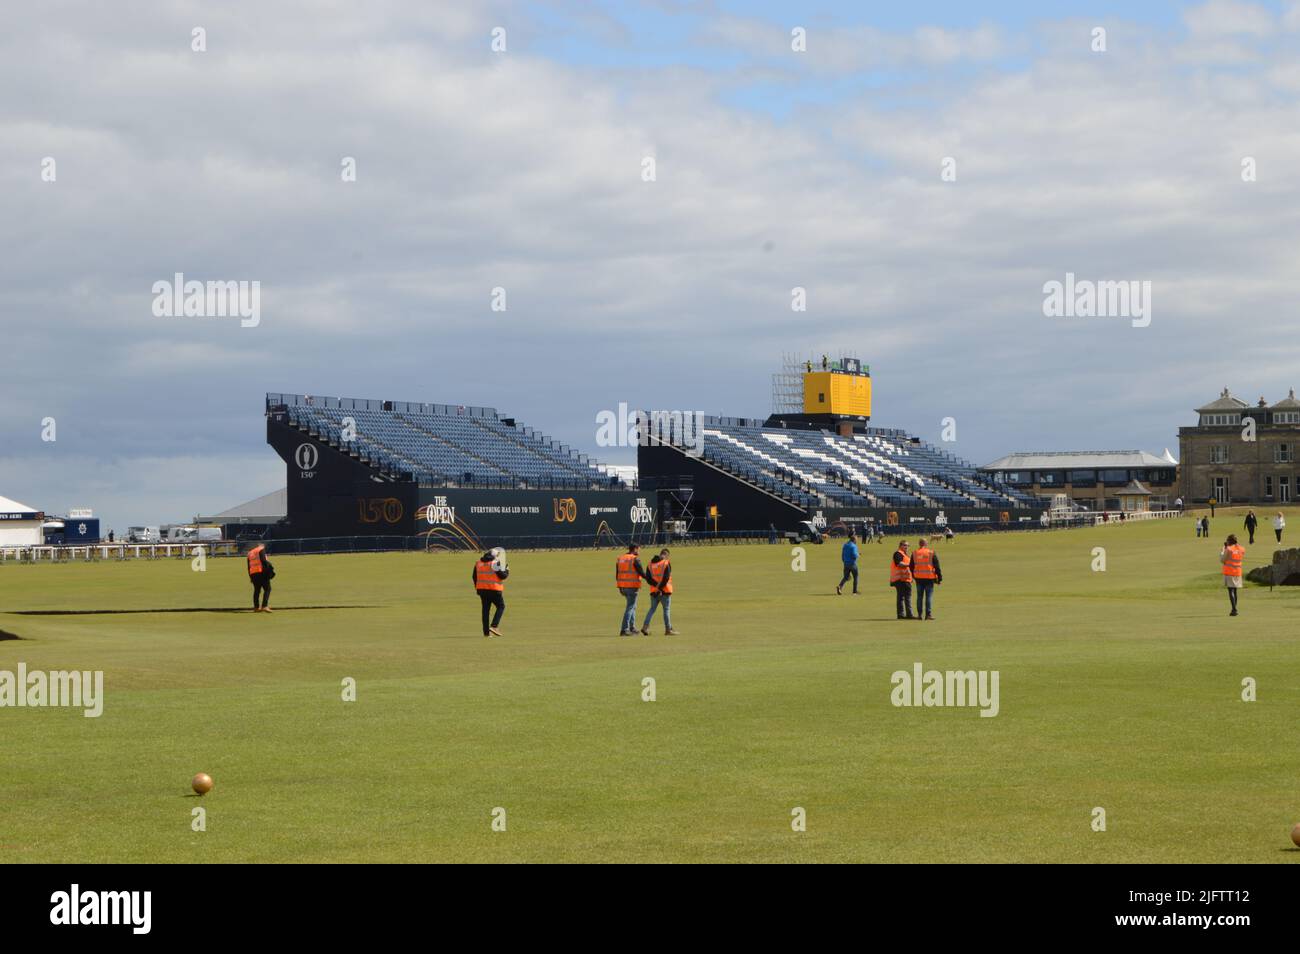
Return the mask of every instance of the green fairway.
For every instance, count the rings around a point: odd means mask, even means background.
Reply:
[[[1220,510],[1209,540],[1195,539],[1190,518],[1076,530],[967,536],[936,545],[945,575],[931,623],[896,622],[886,563],[893,545],[863,545],[862,595],[836,597],[840,543],[806,547],[807,572],[794,572],[790,545],[673,547],[675,637],[616,637],[623,603],[613,585],[614,552],[512,552],[502,639],[482,639],[469,554],[275,556],[274,614],[161,611],[245,607],[250,593],[242,559],[213,559],[198,573],[185,561],[0,567],[0,629],[22,638],[0,641],[0,670],[104,670],[104,715],[92,720],[76,709],[0,708],[0,860],[9,862],[546,861],[1286,862],[1300,859],[1287,837],[1300,812],[1300,590],[1247,586],[1231,620],[1218,566],[1219,544],[1242,516]],[[890,674],[920,662],[926,669],[999,671],[999,715],[982,719],[977,708],[894,707]],[[1261,529],[1246,568],[1271,561],[1272,534]],[[216,789],[200,801],[187,787],[196,771],[212,774]],[[191,809],[207,809],[207,831],[191,831]],[[1257,680],[1258,701],[1241,701],[1244,678]],[[340,699],[345,677],[357,680],[357,702]],[[793,808],[806,809],[807,831],[791,830]],[[641,701],[644,677],[656,680],[656,702]],[[494,808],[506,809],[507,831],[492,831]],[[1106,572],[1093,572],[1094,547],[1105,547]],[[1105,809],[1106,831],[1091,828],[1096,807]]]

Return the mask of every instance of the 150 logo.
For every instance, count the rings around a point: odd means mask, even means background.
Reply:
[[[311,478],[319,460],[319,452],[315,445],[305,442],[297,447],[294,453],[294,460],[301,472],[303,478]]]
[[[359,518],[362,523],[373,524],[382,522],[390,524],[396,524],[401,520],[404,510],[402,503],[397,498],[358,498],[359,510]]]
[[[553,498],[553,522],[559,523],[568,522],[572,523],[576,521],[577,509],[576,500],[573,498]]]

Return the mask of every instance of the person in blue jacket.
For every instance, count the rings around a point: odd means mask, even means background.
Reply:
[[[836,588],[836,594],[841,596],[843,587],[852,576],[854,594],[858,593],[859,572],[857,564],[859,555],[859,551],[854,535],[851,530],[842,549],[842,559],[844,567],[843,577]]]

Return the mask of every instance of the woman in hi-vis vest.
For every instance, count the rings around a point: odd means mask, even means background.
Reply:
[[[1231,608],[1230,616],[1238,616],[1238,592],[1242,586],[1242,575],[1245,549],[1238,544],[1236,536],[1230,534],[1225,541],[1220,557],[1224,582],[1229,596]]]

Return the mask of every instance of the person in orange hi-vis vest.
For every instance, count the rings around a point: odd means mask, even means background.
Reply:
[[[932,605],[934,587],[942,582],[942,574],[937,553],[928,547],[926,538],[920,538],[916,549],[911,556],[910,569],[916,585],[916,615],[919,620],[933,620]]]
[[[1238,616],[1238,591],[1242,586],[1242,573],[1245,551],[1244,547],[1240,546],[1235,535],[1228,535],[1220,555],[1220,559],[1224,581],[1229,596],[1231,608],[1230,616]]]
[[[504,551],[500,548],[493,548],[483,554],[475,563],[472,574],[475,590],[481,601],[481,616],[483,637],[489,638],[502,636],[499,627],[505,608],[503,593],[505,580],[509,577],[509,571],[505,564]],[[495,612],[489,623],[489,611],[494,608]]]
[[[638,595],[642,580],[650,580],[639,559],[639,545],[633,543],[628,546],[628,550],[616,559],[616,584],[625,601],[625,607],[619,636],[636,636],[636,611]]]
[[[911,604],[911,590],[912,578],[907,541],[899,541],[896,551],[892,554],[890,568],[890,584],[896,591],[896,611],[898,619],[913,619]]]
[[[678,633],[672,626],[670,609],[673,586],[669,550],[665,548],[652,558],[647,572],[651,585],[651,603],[641,631],[643,635],[650,636],[649,626],[658,607],[662,604],[665,635],[677,635]]]
[[[249,550],[246,557],[248,574],[253,587],[253,612],[273,612],[268,604],[271,590],[271,581],[275,575],[275,571],[267,556],[265,544],[259,543]],[[259,607],[259,594],[262,601]]]

